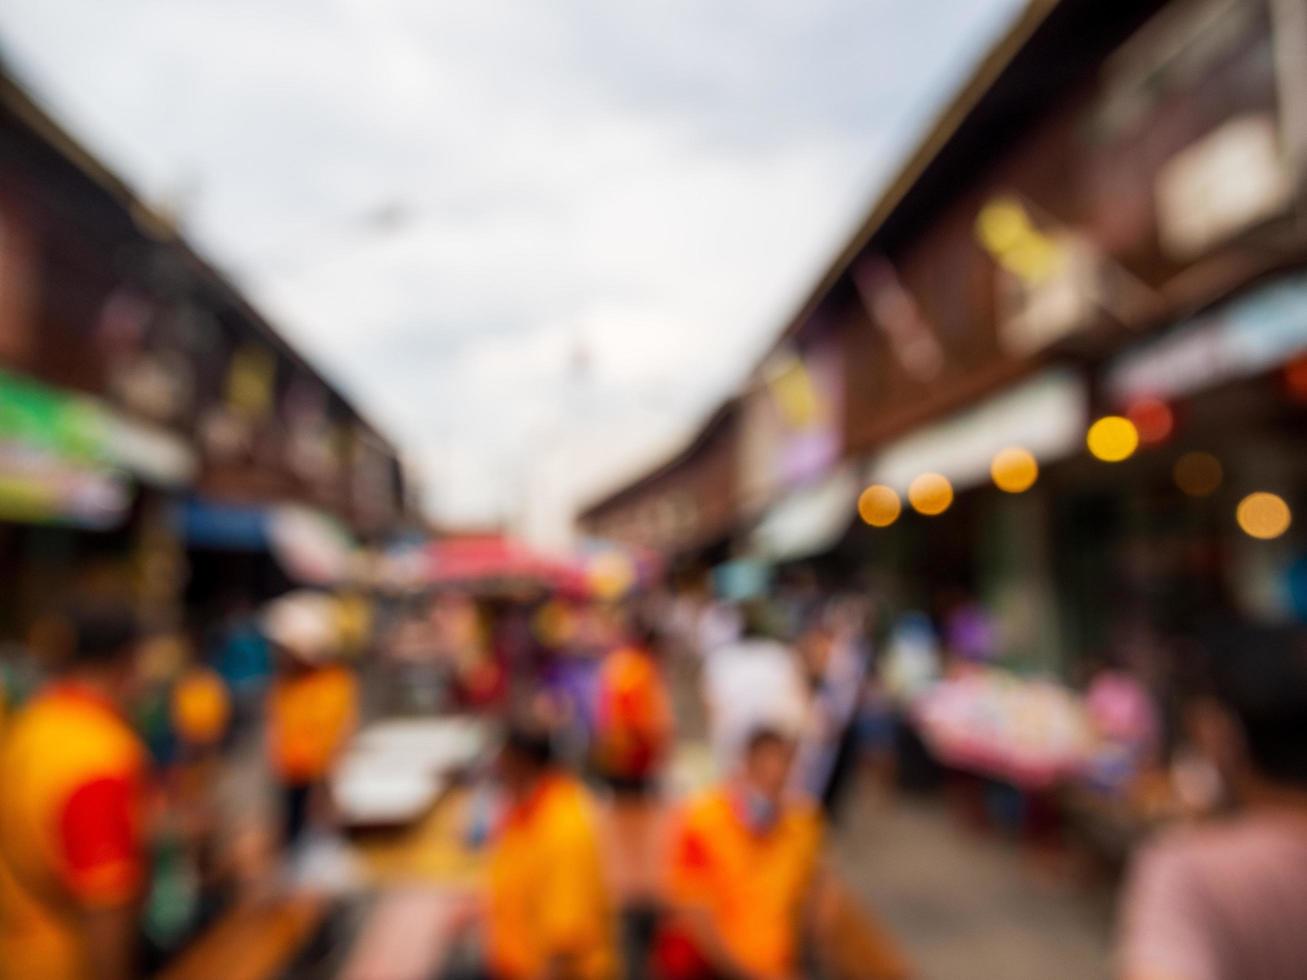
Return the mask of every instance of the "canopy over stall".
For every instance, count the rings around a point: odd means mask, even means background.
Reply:
[[[569,562],[536,552],[520,541],[498,533],[444,539],[432,543],[428,551],[428,582],[435,586],[491,586],[502,583],[528,583],[583,593],[586,589],[586,579],[582,570]]]

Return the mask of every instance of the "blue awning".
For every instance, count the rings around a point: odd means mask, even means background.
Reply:
[[[271,512],[262,507],[225,504],[194,498],[178,503],[174,512],[175,527],[187,546],[235,551],[261,551],[269,548],[268,527]]]

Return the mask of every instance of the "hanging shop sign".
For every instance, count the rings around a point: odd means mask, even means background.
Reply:
[[[828,472],[838,459],[842,446],[843,376],[840,347],[834,339],[814,345],[802,355],[784,350],[766,362],[757,386],[745,399],[743,432],[741,440],[741,492],[748,506],[764,505],[785,489],[814,480]]]
[[[1000,276],[998,303],[1000,322],[1000,342],[1009,353],[1019,356],[1038,352],[1084,329],[1092,323],[1101,305],[1100,261],[1097,255],[1080,236],[1064,232],[1054,239],[1055,268],[1039,279],[1024,279],[1010,273]]]
[[[276,358],[270,350],[253,344],[246,344],[237,349],[231,357],[226,384],[226,405],[237,415],[249,420],[263,419],[272,410],[274,385],[276,374]]]
[[[194,386],[192,358],[175,345],[186,338],[181,316],[165,319],[156,301],[124,286],[110,294],[101,308],[95,331],[95,341],[105,369],[107,389],[113,401],[141,417],[162,423],[178,423],[193,406]]]
[[[1022,356],[1037,352],[1088,326],[1102,304],[1101,257],[1083,236],[1069,229],[1051,227],[1048,220],[1035,221],[1025,201],[1009,194],[995,197],[982,206],[975,223],[975,238],[997,265],[996,285],[999,338],[1004,348],[1013,355]]]
[[[1183,396],[1223,383],[1249,377],[1274,368],[1307,351],[1307,276],[1299,276],[1264,286],[1231,301],[1157,339],[1126,352],[1110,365],[1105,378],[1106,391],[1121,404],[1144,397],[1168,399]]]
[[[925,316],[916,299],[901,281],[894,266],[882,256],[862,260],[853,269],[853,281],[871,322],[882,331],[892,354],[907,375],[923,383],[929,382],[938,376],[944,365],[944,353],[933,326]]]
[[[207,457],[216,462],[229,462],[241,457],[249,452],[253,439],[251,427],[247,421],[224,405],[212,405],[201,414],[197,427],[197,435]]]
[[[176,351],[143,351],[124,361],[111,373],[110,388],[116,402],[145,417],[161,422],[174,422],[183,417],[191,406],[193,393],[190,365],[185,356]]]
[[[1088,417],[1088,394],[1084,377],[1070,369],[1050,369],[970,409],[911,434],[891,445],[872,462],[864,484],[884,484],[903,494],[922,473],[941,474],[958,490],[988,481],[994,456],[1006,448],[1021,447],[1042,463],[1064,457],[1080,449]]]
[[[1281,151],[1275,118],[1270,113],[1245,115],[1231,120],[1178,153],[1160,169],[1156,183],[1158,230],[1163,247],[1172,255],[1185,258],[1197,255],[1285,209],[1292,199],[1293,183]]]
[[[322,384],[302,374],[295,377],[289,384],[280,413],[286,430],[286,459],[295,474],[314,486],[325,486],[337,478],[338,459],[333,446],[333,433],[327,409],[327,390]]]
[[[105,456],[118,466],[136,475],[145,482],[164,487],[178,487],[192,483],[198,468],[196,454],[181,438],[159,427],[131,419],[118,413],[106,412],[103,425],[103,444]]]

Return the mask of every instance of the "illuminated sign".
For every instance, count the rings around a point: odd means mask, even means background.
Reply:
[[[989,201],[978,214],[974,230],[978,242],[1001,269],[997,281],[1000,343],[1011,353],[1021,355],[1036,352],[1089,325],[1101,302],[1100,263],[1096,253],[1081,236],[1065,230],[1050,232],[1038,227],[1023,203],[1013,196],[999,196]]]

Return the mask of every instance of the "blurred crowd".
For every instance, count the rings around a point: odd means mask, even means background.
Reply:
[[[952,604],[946,617],[898,611],[874,593],[829,594],[804,581],[732,601],[683,590],[604,602],[587,596],[483,597],[454,589],[393,611],[383,629],[362,628],[353,599],[302,590],[255,610],[235,609],[203,653],[158,682],[171,637],[146,634],[128,608],[102,601],[77,603],[32,631],[41,672],[8,682],[0,752],[0,977],[134,977],[159,968],[233,904],[324,886],[304,870],[308,851],[350,818],[329,786],[360,725],[395,717],[478,716],[494,730],[463,775],[455,845],[479,860],[474,887],[459,886],[423,935],[435,951],[418,974],[405,973],[396,949],[341,958],[345,977],[690,978],[898,977],[911,974],[906,957],[823,857],[825,835],[846,818],[850,782],[869,779],[886,795],[942,789],[945,805],[1046,852],[1079,855],[1078,873],[1116,881],[1112,848],[1083,830],[1126,812],[1137,820],[1121,879],[1117,960],[1123,978],[1293,977],[1306,955],[1298,919],[1307,899],[1307,656],[1300,631],[1215,625],[1205,630],[1173,705],[1164,710],[1129,657],[1114,657],[1077,689],[1029,689],[988,662],[984,609],[971,602]],[[997,697],[1004,717],[1040,730],[1009,743],[983,719]],[[1083,741],[1053,735],[1072,717]]]

